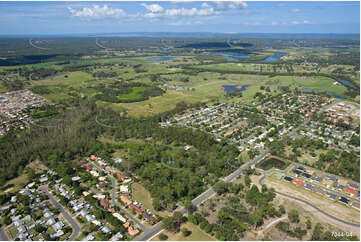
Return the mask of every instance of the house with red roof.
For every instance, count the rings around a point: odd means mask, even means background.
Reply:
[[[107,209],[109,206],[109,200],[103,199],[100,201],[100,205]]]
[[[80,166],[88,171],[91,171],[92,170],[90,166],[87,164],[83,164]]]
[[[135,212],[139,213],[140,214],[144,213],[143,212],[142,210],[133,204],[131,204],[130,207],[131,208],[135,210]]]
[[[302,186],[303,185],[303,181],[302,181],[295,179],[294,178],[293,183],[297,186]]]
[[[347,187],[346,190],[346,192],[350,193],[351,197],[352,196],[357,193],[357,191],[351,188]]]
[[[127,205],[130,205],[132,203],[131,200],[130,200],[125,196],[121,195],[120,198],[123,203]]]
[[[116,175],[119,180],[124,181],[127,177],[123,175],[119,172],[117,172]]]

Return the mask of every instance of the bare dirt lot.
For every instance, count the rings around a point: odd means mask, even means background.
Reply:
[[[264,182],[268,187],[274,187],[277,191],[291,195],[302,199],[308,201],[321,209],[326,212],[341,219],[355,223],[360,223],[360,212],[355,209],[347,207],[339,203],[318,195],[301,188],[298,188],[292,184],[268,177]],[[330,224],[331,228],[330,231],[339,231],[340,229],[346,232],[351,232],[355,235],[360,236],[360,228],[353,227],[337,221],[328,217],[317,211],[313,208],[303,203],[296,201],[292,199],[277,195],[276,199],[280,204],[284,203],[287,211],[287,206],[289,209],[294,208],[300,211],[303,216],[309,216],[312,220],[314,224],[318,222],[325,224],[325,223]]]

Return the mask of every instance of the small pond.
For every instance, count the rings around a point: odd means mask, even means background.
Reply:
[[[353,88],[358,88],[354,85],[355,84],[347,80],[339,80],[339,82],[340,82],[346,86]]]
[[[342,99],[346,99],[346,98],[331,92],[324,90],[320,90],[306,89],[302,89],[301,92],[313,92],[315,93],[324,92],[335,98]]]
[[[237,85],[222,85],[223,88],[225,92],[229,92],[242,91],[246,90],[247,85],[241,85],[243,86]]]
[[[165,56],[161,57],[151,57],[147,59],[147,61],[152,62],[165,61],[169,61],[178,59],[179,57],[168,56]]]

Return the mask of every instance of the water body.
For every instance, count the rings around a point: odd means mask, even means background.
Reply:
[[[242,85],[240,88],[239,85],[222,85],[223,88],[225,92],[243,91],[245,91],[247,86],[248,85]]]
[[[287,55],[287,52],[274,52],[276,53],[268,57],[261,61],[259,62],[264,63],[269,63],[278,61],[279,58],[285,55]]]
[[[235,58],[229,56],[225,56],[226,60],[228,61],[239,62],[239,60]]]
[[[227,51],[223,52],[215,52],[215,54],[222,55],[226,57],[228,61],[234,61],[234,60],[238,62],[239,62],[239,60],[234,58],[228,56],[231,56],[236,57],[246,60],[252,60],[252,58],[248,57],[248,53],[240,52],[232,52]],[[228,58],[232,58],[233,59],[228,59]]]
[[[347,80],[339,80],[339,82],[340,82],[346,86],[353,88],[357,88],[353,83]]]
[[[227,59],[227,61],[235,61],[239,62],[240,61],[232,57],[235,57],[246,60],[252,60],[252,58],[248,56],[247,57],[248,53],[242,52],[235,52],[225,51],[223,52],[215,52],[215,54],[222,55],[226,57]],[[287,55],[287,52],[274,52],[274,54],[268,57],[263,60],[259,61],[261,63],[268,63],[277,62],[281,56]]]
[[[61,75],[59,73],[55,73],[53,74],[52,74],[46,77],[45,80],[49,80],[54,77],[57,76]]]
[[[147,59],[147,61],[152,62],[165,61],[169,61],[178,59],[180,57],[165,56],[163,57],[152,57]]]
[[[320,90],[306,89],[302,89],[301,92],[312,92],[317,93],[324,92],[335,98],[342,99],[346,99],[346,98],[331,92],[324,90]]]

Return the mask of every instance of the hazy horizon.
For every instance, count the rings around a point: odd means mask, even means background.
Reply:
[[[360,34],[360,2],[263,2],[241,1],[219,2],[183,2],[179,1],[165,2],[110,2],[0,2],[0,35],[67,35],[141,32],[165,32],[234,33],[252,33],[319,34]]]

